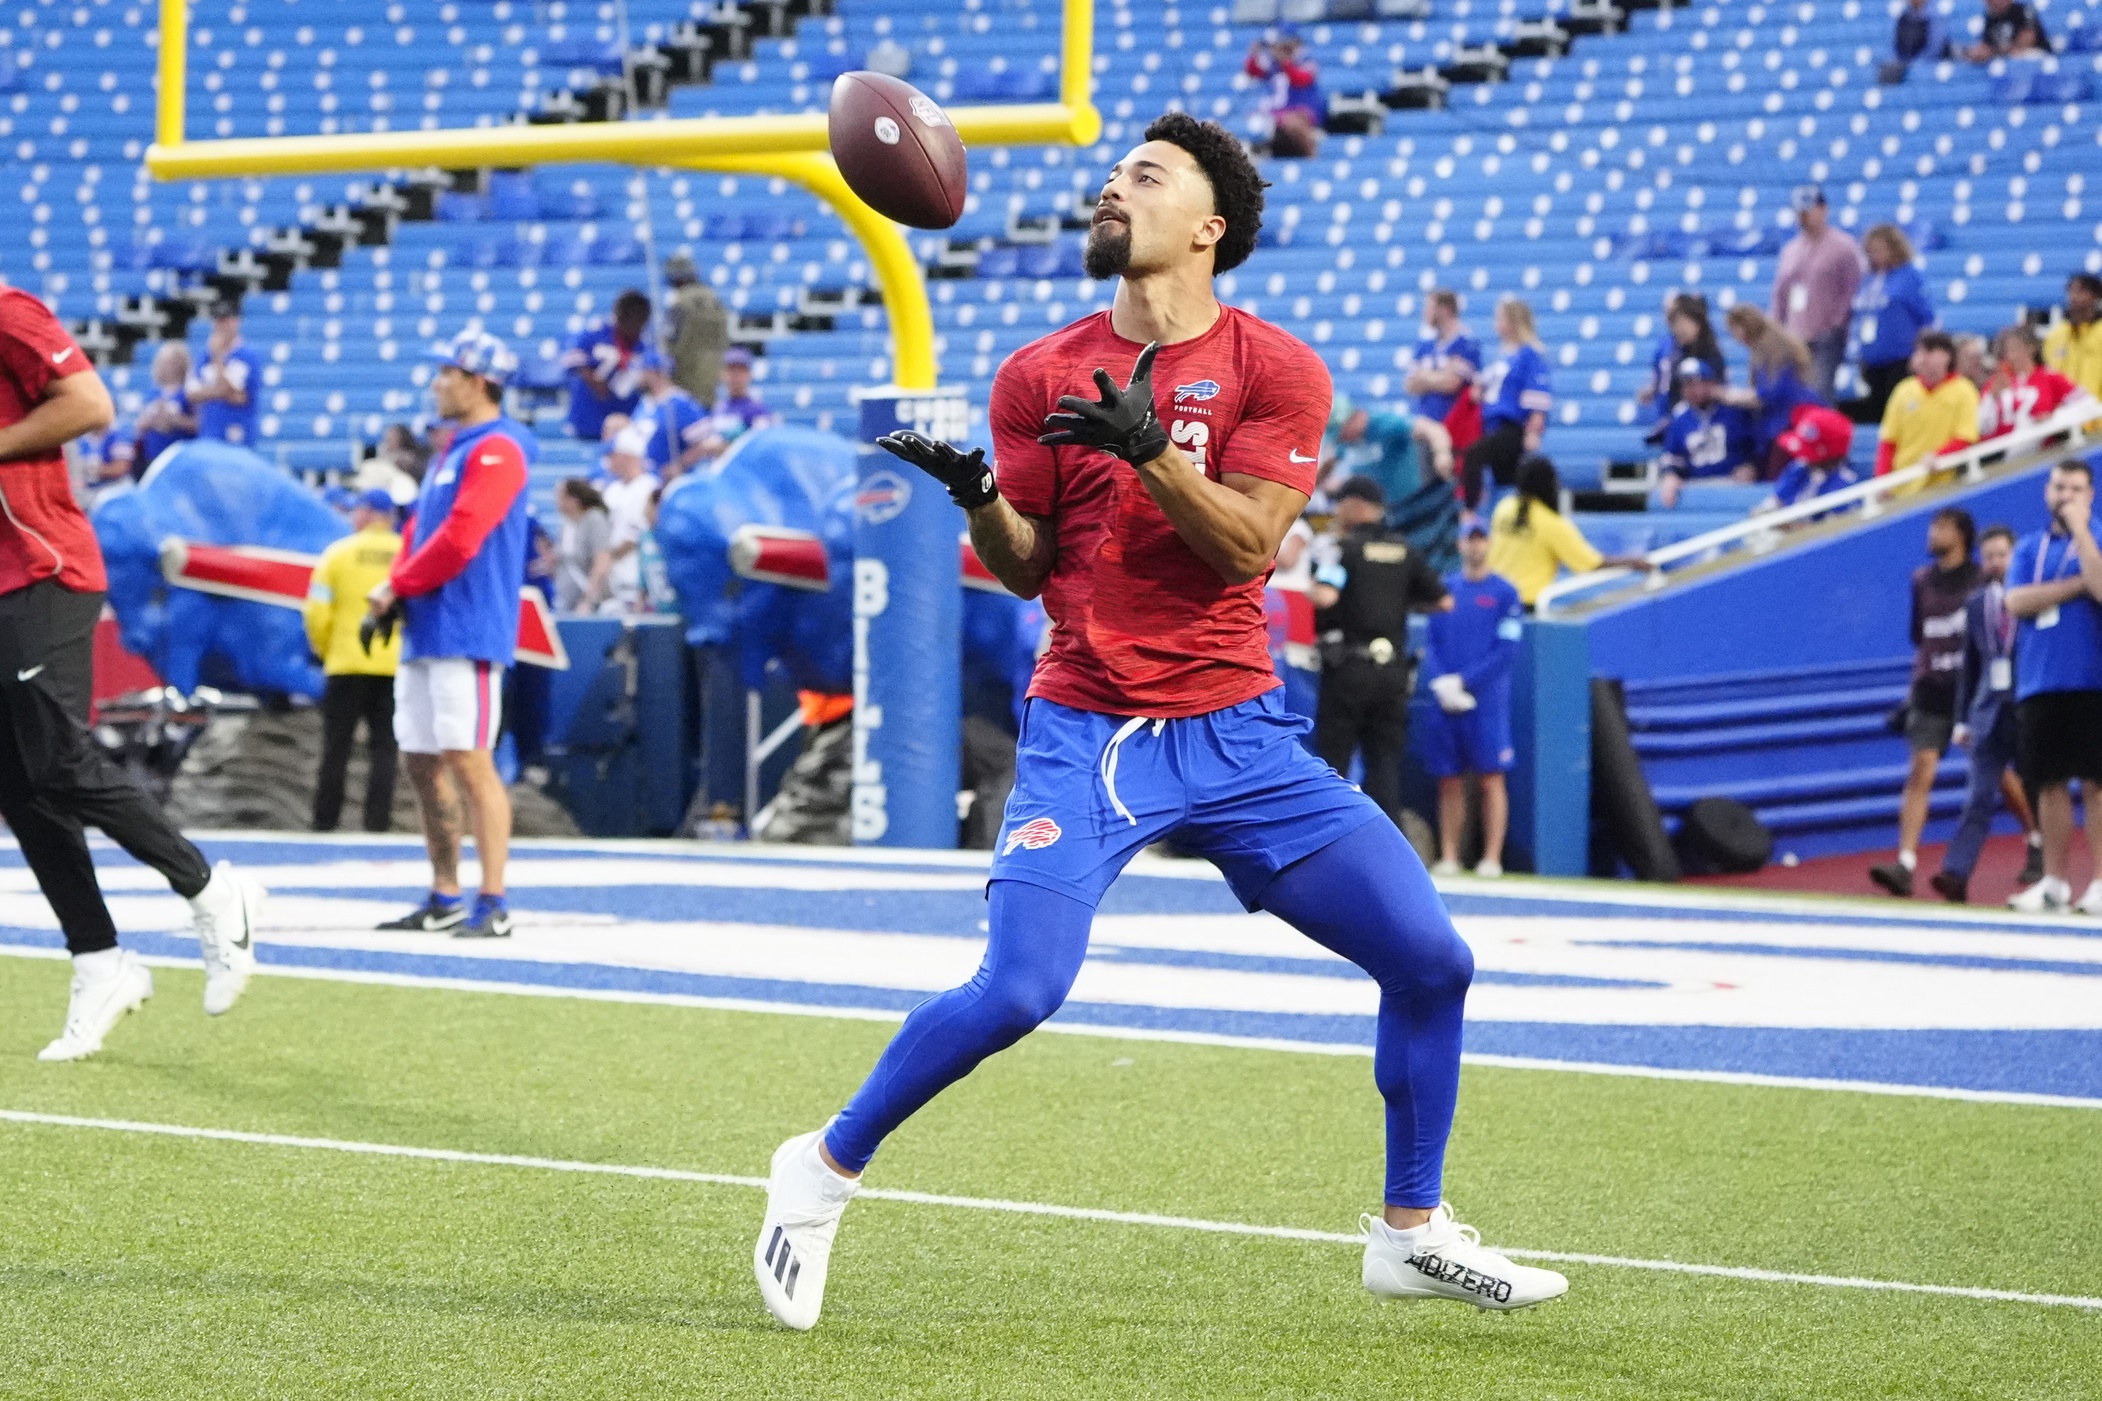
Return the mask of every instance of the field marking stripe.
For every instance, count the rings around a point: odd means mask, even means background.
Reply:
[[[750,1176],[355,1141],[0,1109],[0,1121],[39,1126],[78,1128],[375,1156],[765,1189],[768,1180]],[[1513,1258],[1776,1283],[1784,1283],[2102,1310],[2102,1298],[1787,1272],[1580,1253],[1496,1247]],[[856,1195],[871,1200],[1244,1236],[1354,1245],[1362,1244],[1362,1235],[1042,1203],[866,1188]]]

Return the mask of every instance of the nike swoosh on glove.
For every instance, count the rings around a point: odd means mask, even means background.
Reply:
[[[955,503],[967,511],[988,504],[999,496],[992,472],[985,464],[983,448],[973,449],[968,455],[951,445],[933,440],[908,429],[877,438],[877,445],[932,476],[944,486]]]
[[[1155,415],[1151,368],[1160,345],[1149,343],[1137,357],[1129,382],[1120,390],[1105,370],[1094,370],[1094,379],[1102,398],[1098,402],[1067,394],[1059,399],[1060,412],[1045,419],[1045,432],[1037,441],[1049,446],[1080,446],[1100,449],[1135,465],[1153,460],[1168,450],[1169,436]]]

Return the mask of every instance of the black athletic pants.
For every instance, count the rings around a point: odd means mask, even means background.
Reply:
[[[1384,665],[1365,659],[1350,659],[1323,671],[1314,729],[1315,748],[1322,759],[1346,777],[1353,754],[1361,753],[1363,764],[1362,792],[1398,823],[1401,809],[1401,766],[1407,738],[1410,664],[1400,655]]]
[[[70,952],[87,954],[116,946],[116,932],[99,889],[84,829],[95,825],[134,857],[162,874],[180,896],[195,897],[210,881],[210,868],[201,852],[175,829],[156,804],[95,746],[87,728],[93,687],[93,633],[104,595],[76,592],[47,580],[0,596],[0,810],[59,921]]]
[[[364,831],[385,833],[390,827],[396,771],[397,748],[393,727],[393,677],[384,675],[339,674],[327,676],[322,700],[323,748],[314,801],[312,825],[316,832],[336,831],[345,797],[346,772],[358,723],[365,723],[370,760],[363,812]]]
[[[1461,482],[1464,502],[1468,510],[1473,511],[1480,507],[1486,487],[1485,477],[1492,478],[1499,486],[1515,486],[1519,464],[1525,455],[1524,439],[1525,430],[1521,422],[1503,421],[1489,428],[1466,451],[1462,459]]]

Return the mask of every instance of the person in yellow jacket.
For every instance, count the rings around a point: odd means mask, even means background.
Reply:
[[[1978,413],[1980,398],[1976,384],[1954,371],[1957,349],[1952,336],[1932,328],[1919,333],[1909,362],[1914,374],[1900,382],[1892,392],[1882,419],[1875,472],[1879,476],[1907,468],[1933,455],[1960,450],[1979,439]],[[1923,488],[1922,482],[1902,491],[1906,495]]]
[[[351,509],[352,534],[329,545],[312,574],[304,610],[305,630],[314,653],[322,658],[326,679],[322,702],[324,740],[311,820],[314,831],[333,831],[337,827],[345,795],[346,771],[358,723],[365,722],[370,762],[363,817],[367,832],[385,832],[390,827],[397,754],[393,722],[394,677],[399,661],[399,631],[372,638],[369,652],[360,642],[360,623],[368,614],[367,594],[386,580],[402,548],[393,503],[386,490],[375,488],[359,494]]]
[[[2043,363],[2097,397],[2102,399],[2102,318],[2102,276],[2080,271],[2068,280],[2064,318],[2050,328],[2043,342]]]

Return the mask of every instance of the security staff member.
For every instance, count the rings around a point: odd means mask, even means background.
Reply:
[[[1406,741],[1408,703],[1414,687],[1414,658],[1406,651],[1407,615],[1412,607],[1426,611],[1448,611],[1454,606],[1445,585],[1424,555],[1410,549],[1405,534],[1384,527],[1385,494],[1377,480],[1356,475],[1335,492],[1335,518],[1342,536],[1336,561],[1317,570],[1313,593],[1324,669],[1315,723],[1315,749],[1340,773],[1346,773],[1353,753],[1363,754],[1363,792],[1398,822],[1400,814],[1400,764]]]
[[[322,700],[323,748],[311,824],[316,832],[336,831],[344,800],[347,767],[360,720],[365,724],[370,760],[363,812],[364,831],[385,832],[390,828],[397,760],[393,721],[393,691],[401,641],[392,631],[365,644],[359,635],[370,591],[388,578],[403,545],[395,526],[395,505],[386,489],[372,488],[357,496],[351,508],[352,534],[329,545],[312,574],[303,614],[309,645],[322,660],[326,679]]]

